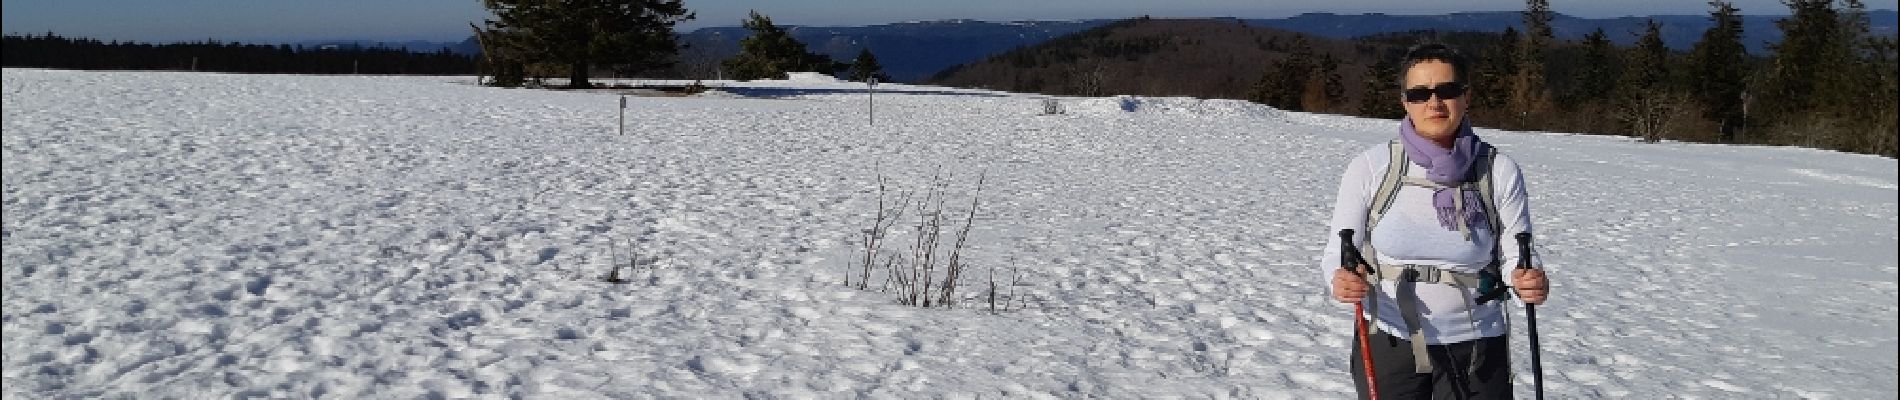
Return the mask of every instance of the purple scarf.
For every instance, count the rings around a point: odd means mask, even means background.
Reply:
[[[1475,164],[1482,150],[1491,146],[1476,136],[1468,122],[1461,124],[1450,149],[1446,149],[1418,134],[1410,117],[1402,120],[1400,136],[1406,155],[1415,165],[1426,168],[1428,180],[1442,185],[1455,186],[1468,182],[1475,182],[1482,177],[1477,175],[1478,169]],[[1441,226],[1450,230],[1458,230],[1454,223],[1457,210],[1452,195],[1464,194],[1464,216],[1468,227],[1488,226],[1481,201],[1481,195],[1477,190],[1438,189],[1433,196],[1433,203]]]

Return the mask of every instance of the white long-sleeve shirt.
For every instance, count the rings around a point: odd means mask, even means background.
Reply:
[[[1491,261],[1495,235],[1482,223],[1472,229],[1470,242],[1460,232],[1441,227],[1432,201],[1433,189],[1401,184],[1392,205],[1372,233],[1371,244],[1378,251],[1376,262],[1382,265],[1410,264],[1425,265],[1461,272],[1477,274]],[[1450,344],[1507,334],[1502,300],[1470,307],[1478,293],[1440,284],[1416,283],[1415,291],[1422,330],[1429,344]],[[1339,229],[1355,229],[1355,243],[1364,253],[1366,244],[1366,216],[1390,161],[1389,145],[1383,142],[1359,154],[1347,166],[1339,186],[1324,253],[1320,260],[1321,281],[1330,293],[1332,277],[1340,267]],[[1515,233],[1531,231],[1526,191],[1518,163],[1500,152],[1492,166],[1493,196],[1504,235],[1497,235],[1505,280],[1519,259]],[[1402,339],[1410,333],[1395,299],[1397,282],[1383,280],[1369,297],[1378,303],[1367,309],[1381,329]],[[1413,164],[1407,171],[1408,176],[1426,177],[1426,169]]]

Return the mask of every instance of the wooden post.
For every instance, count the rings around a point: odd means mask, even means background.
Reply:
[[[867,87],[867,102],[869,125],[875,125],[875,109],[874,98],[875,88],[878,83],[877,77],[869,77],[866,79]]]

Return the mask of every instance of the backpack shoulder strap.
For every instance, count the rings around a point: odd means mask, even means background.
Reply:
[[[1480,154],[1476,164],[1483,168],[1478,185],[1482,206],[1494,237],[1501,236],[1501,219],[1497,212],[1496,201],[1494,197],[1493,170],[1497,153],[1495,148],[1487,146]]]
[[[1487,146],[1480,154],[1478,164],[1483,168],[1481,178],[1477,184],[1483,209],[1493,237],[1492,261],[1485,267],[1485,272],[1499,280],[1503,280],[1502,267],[1502,232],[1501,217],[1496,206],[1493,174],[1497,153],[1496,148]],[[1474,301],[1481,304],[1502,297],[1506,292],[1507,286],[1501,282],[1488,282],[1480,285],[1479,296]]]
[[[1389,211],[1396,197],[1396,193],[1409,169],[1409,160],[1400,141],[1394,140],[1389,143],[1389,163],[1382,178],[1368,209],[1364,232],[1369,235],[1384,214]],[[1501,220],[1498,214],[1494,195],[1493,170],[1497,153],[1496,148],[1487,146],[1480,154],[1476,164],[1482,167],[1480,178],[1476,185],[1480,195],[1481,205],[1486,216],[1488,225],[1495,239],[1501,236]],[[1494,245],[1494,254],[1498,251]]]
[[[1373,231],[1380,219],[1389,209],[1393,203],[1402,178],[1407,172],[1409,163],[1401,142],[1395,139],[1389,142],[1389,149],[1388,165],[1381,179],[1380,184],[1368,208],[1363,233],[1367,239],[1366,243],[1358,248],[1364,253],[1360,257],[1372,265],[1372,279],[1376,281],[1386,279],[1379,266],[1378,250],[1372,244],[1370,239]],[[1367,314],[1378,316],[1376,306],[1379,302],[1367,302]],[[1375,333],[1380,331],[1379,325],[1371,323],[1371,331]],[[1374,291],[1379,289],[1374,285]]]
[[[1401,142],[1393,139],[1389,144],[1389,162],[1382,179],[1368,210],[1364,232],[1369,236],[1381,217],[1390,209],[1402,179],[1409,169],[1409,162]]]

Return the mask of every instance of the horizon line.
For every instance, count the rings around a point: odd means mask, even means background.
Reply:
[[[1522,13],[1524,11],[1460,11],[1436,14],[1415,14],[1372,12],[1358,13],[1306,12],[1286,17],[1245,17],[1223,16],[1188,17],[1150,17],[1146,15],[1117,18],[1038,19],[998,20],[971,18],[919,19],[888,22],[847,25],[817,25],[777,24],[786,28],[856,28],[911,24],[951,22],[956,23],[975,22],[1000,24],[1023,23],[1050,23],[1129,20],[1147,17],[1166,20],[1286,20],[1308,15],[1425,17],[1482,14]],[[456,44],[468,39],[443,41],[427,39],[398,39],[320,38],[268,41],[233,40],[210,38],[168,41],[129,40],[115,39],[110,40],[84,36],[69,36],[60,34],[56,31],[38,32],[5,32],[0,35],[19,37],[37,37],[47,33],[70,39],[83,39],[135,44],[182,44],[216,42],[231,44],[296,44],[344,42],[353,43],[394,43],[421,42],[435,44]],[[1665,14],[1631,15],[1612,17],[1581,17],[1554,11],[1553,16],[1561,16],[1583,20],[1611,20],[1631,18],[1660,17],[1700,17],[1708,14]],[[743,28],[739,25],[717,25],[675,30],[677,34],[701,30]],[[1741,17],[1787,17],[1793,14],[1758,14],[1742,13]],[[1896,9],[1868,9],[1869,12],[1900,12]]]

